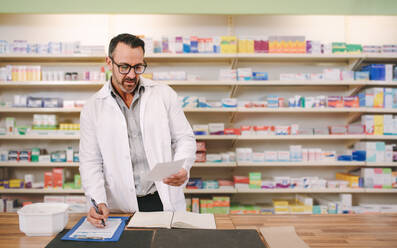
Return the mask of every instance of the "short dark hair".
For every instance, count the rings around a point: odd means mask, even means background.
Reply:
[[[125,33],[124,33],[116,36],[111,39],[108,50],[108,56],[112,56],[115,49],[118,43],[123,43],[133,48],[141,47],[143,50],[144,53],[145,51],[145,47],[144,49],[145,44],[143,40],[138,37],[131,34]]]

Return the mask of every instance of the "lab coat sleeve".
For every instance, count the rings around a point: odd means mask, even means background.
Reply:
[[[169,123],[171,138],[172,148],[174,152],[174,160],[186,159],[183,167],[187,170],[189,178],[190,168],[191,168],[196,158],[196,141],[191,127],[185,116],[185,115],[181,106],[179,103],[177,95],[175,91],[169,88],[170,92],[169,96]]]
[[[105,190],[104,184],[103,161],[96,135],[94,113],[95,115],[95,109],[92,102],[88,102],[83,109],[80,116],[80,151],[79,149],[80,164],[79,168],[84,191],[87,198],[94,198],[97,204],[104,203],[107,205],[106,191]]]

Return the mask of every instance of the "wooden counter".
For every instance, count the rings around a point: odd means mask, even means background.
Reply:
[[[277,215],[216,215],[216,223],[218,229],[243,229],[252,228],[257,229],[262,226],[283,226],[294,225],[298,234],[311,248],[319,247],[324,248],[343,248],[347,247],[362,248],[393,248],[397,247],[397,214],[384,214],[380,215]],[[18,217],[16,213],[0,213],[0,248],[17,247],[29,248],[32,247],[44,247],[54,237],[29,237],[19,231]],[[66,228],[70,228],[84,215],[78,214],[73,214],[69,216],[69,222]]]

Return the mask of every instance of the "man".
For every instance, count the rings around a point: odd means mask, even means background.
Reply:
[[[129,34],[120,34],[111,40],[106,62],[112,73],[112,78],[85,104],[80,117],[81,132],[80,147],[80,170],[83,188],[88,199],[94,199],[98,205],[99,215],[92,206],[87,215],[87,221],[98,227],[103,227],[102,220],[106,220],[110,211],[119,212],[152,211],[186,211],[186,205],[183,190],[189,176],[190,169],[195,159],[196,144],[194,135],[179,103],[176,93],[169,86],[151,81],[139,76],[146,70],[146,64],[144,60],[144,42],[139,38]],[[183,167],[179,172],[159,182],[143,181],[142,176],[149,172],[157,163],[166,162],[185,159]]]

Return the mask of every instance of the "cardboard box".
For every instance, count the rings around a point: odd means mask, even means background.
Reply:
[[[53,186],[53,177],[52,172],[45,172],[44,175],[44,188],[52,188]]]
[[[377,108],[383,108],[384,106],[384,93],[383,88],[374,88],[374,106],[372,107]]]
[[[53,187],[56,188],[61,188],[63,187],[64,179],[64,169],[62,168],[53,168],[52,174],[53,178]]]

